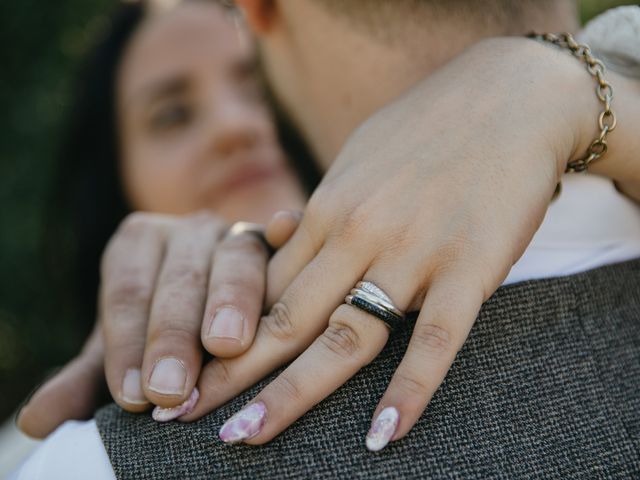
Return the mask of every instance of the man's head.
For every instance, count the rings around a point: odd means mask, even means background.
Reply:
[[[577,26],[574,0],[373,0],[236,0],[245,12],[248,23],[257,35],[265,67],[276,96],[298,125],[326,169],[351,132],[370,115],[470,45],[485,37],[524,34],[534,30],[545,31],[574,30]]]

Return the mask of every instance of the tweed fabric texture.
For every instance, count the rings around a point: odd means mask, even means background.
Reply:
[[[522,478],[603,479],[640,478],[640,258],[571,276],[533,281],[502,287],[485,303],[465,345],[456,357],[455,363],[416,426],[405,438],[376,453],[367,452],[363,442],[375,407],[407,346],[410,328],[395,335],[378,358],[267,446],[225,445],[216,435],[223,422],[255,395],[267,380],[194,424],[158,424],[145,414],[128,414],[112,404],[97,412],[97,424],[118,479],[256,479],[343,478],[518,479]]]

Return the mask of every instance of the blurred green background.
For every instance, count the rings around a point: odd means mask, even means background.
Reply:
[[[74,75],[79,62],[97,33],[108,25],[108,14],[115,3],[111,0],[66,0],[53,2],[28,0],[0,2],[0,103],[2,110],[0,121],[0,420],[8,417],[33,387],[54,366],[64,364],[79,348],[83,339],[77,327],[79,321],[58,307],[55,296],[56,288],[47,284],[41,250],[44,222],[57,145]],[[581,15],[584,20],[611,6],[634,2],[599,0],[582,0]]]

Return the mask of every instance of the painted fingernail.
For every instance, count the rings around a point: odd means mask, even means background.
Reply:
[[[262,402],[256,402],[246,406],[231,417],[227,421],[221,428],[219,434],[220,439],[227,443],[237,443],[251,438],[257,435],[261,430],[266,419],[266,405]]]
[[[183,363],[174,357],[169,357],[158,360],[153,369],[149,382],[149,389],[157,393],[167,395],[184,395],[187,374]]]
[[[165,408],[158,406],[155,407],[152,413],[152,418],[158,422],[167,422],[188,414],[192,412],[196,405],[199,398],[199,390],[195,387],[187,400],[178,406],[169,408]]]
[[[217,310],[208,333],[208,338],[226,338],[241,341],[244,328],[244,317],[236,308],[230,307],[224,307]]]
[[[141,384],[141,373],[140,369],[133,368],[127,370],[122,383],[121,400],[130,404],[144,404],[149,402],[144,395]]]
[[[399,420],[399,411],[394,407],[387,407],[382,410],[373,423],[366,437],[366,446],[371,451],[378,451],[384,448],[389,442],[396,430]]]

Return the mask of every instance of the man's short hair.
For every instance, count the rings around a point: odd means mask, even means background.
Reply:
[[[569,5],[575,4],[575,0],[315,0],[335,14],[349,18],[357,25],[367,27],[378,33],[382,33],[397,24],[399,19],[403,22],[409,19],[416,21],[426,16],[438,20],[445,19],[485,27],[501,27],[507,34],[510,28],[516,29],[524,23],[529,16],[543,13],[548,14],[560,8],[565,8]]]

